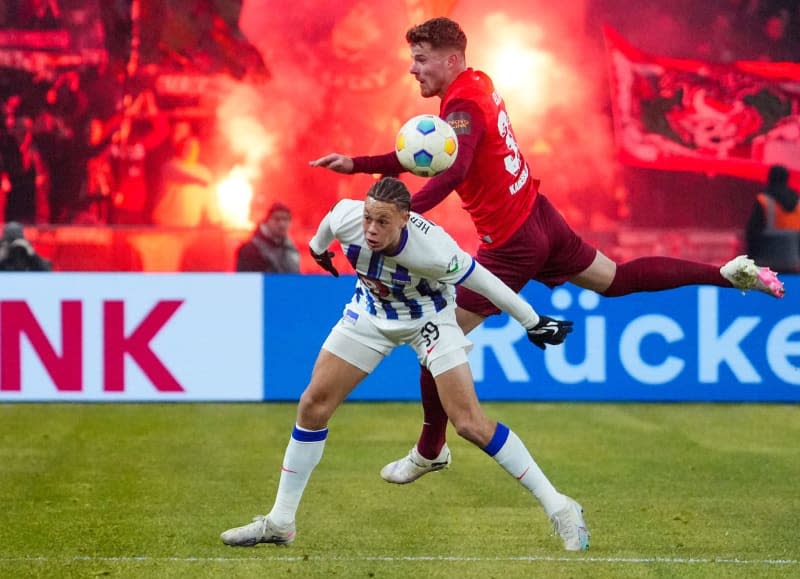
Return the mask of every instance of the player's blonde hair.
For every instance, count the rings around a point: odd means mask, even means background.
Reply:
[[[411,203],[411,195],[406,185],[398,179],[391,177],[384,177],[373,184],[367,192],[367,197],[374,200],[393,204],[400,209],[406,211],[410,211]]]

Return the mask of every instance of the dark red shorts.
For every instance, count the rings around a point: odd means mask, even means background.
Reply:
[[[596,255],[596,249],[587,243],[573,231],[558,211],[540,192],[529,217],[512,237],[500,247],[480,246],[476,256],[477,261],[503,281],[516,292],[520,291],[529,280],[536,280],[552,288],[570,280],[590,266]],[[486,298],[459,285],[457,291],[457,306],[483,316],[499,314],[499,309]]]

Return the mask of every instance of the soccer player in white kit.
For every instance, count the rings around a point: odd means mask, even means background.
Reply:
[[[323,344],[308,384],[299,401],[296,423],[285,453],[276,498],[269,515],[256,517],[252,523],[222,532],[221,540],[231,546],[251,546],[261,543],[288,545],[295,540],[295,515],[306,484],[322,455],[328,431],[328,421],[347,396],[397,345],[408,344],[413,348],[420,363],[432,372],[442,403],[458,434],[482,449],[537,498],[568,550],[586,550],[589,536],[579,503],[557,491],[541,470],[521,440],[508,427],[485,416],[477,398],[467,356],[470,345],[455,319],[455,285],[460,284],[485,296],[525,327],[530,341],[539,347],[563,343],[573,324],[538,315],[530,305],[472,258],[441,228],[410,210],[410,193],[402,181],[385,177],[370,188],[365,201],[342,200],[324,217],[310,243],[311,253],[322,267],[337,276],[328,247],[336,238],[358,275],[354,295]]]

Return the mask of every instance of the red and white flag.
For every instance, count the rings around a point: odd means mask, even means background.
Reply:
[[[632,46],[614,30],[606,26],[605,30],[616,143],[621,163],[656,169],[723,174],[764,181],[769,165],[782,164],[791,170],[794,179],[800,178],[800,63],[740,61],[727,64],[718,64],[694,60],[661,57],[646,54]]]

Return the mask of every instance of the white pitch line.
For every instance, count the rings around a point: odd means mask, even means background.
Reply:
[[[656,563],[686,565],[711,564],[734,565],[800,565],[800,559],[749,559],[727,558],[618,557],[604,557],[582,556],[577,554],[573,556],[528,556],[506,557],[432,556],[335,556],[329,557],[319,556],[237,557],[151,557],[147,556],[107,557],[78,556],[72,557],[0,557],[0,563],[27,562],[57,563],[86,562],[150,563],[155,562],[199,563],[278,562],[300,562],[304,561],[323,562],[419,562],[437,561],[458,562],[553,562],[586,563],[641,564],[651,564]]]

